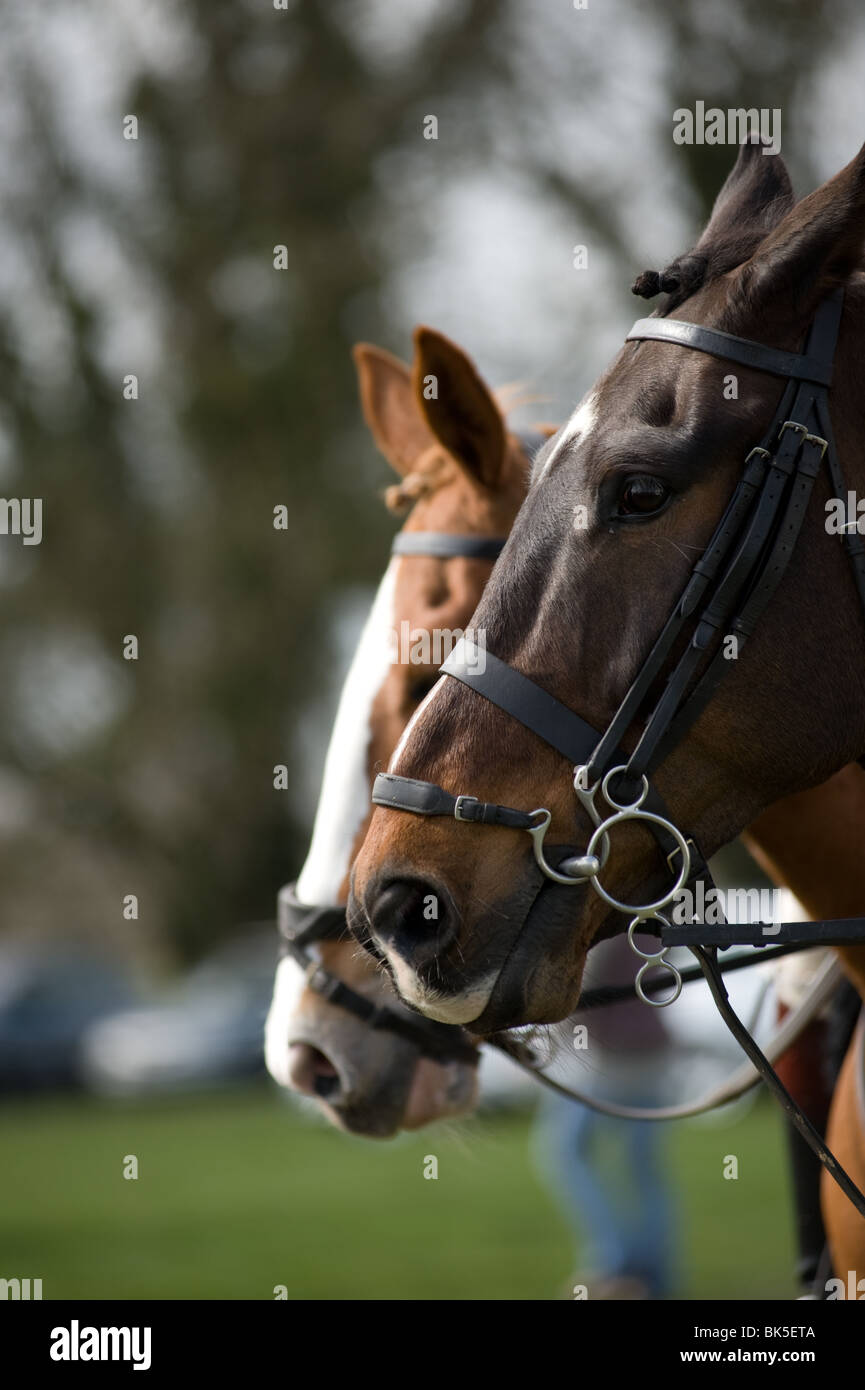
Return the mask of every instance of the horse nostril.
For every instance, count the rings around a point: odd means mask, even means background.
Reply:
[[[295,1043],[290,1045],[289,1082],[292,1088],[302,1094],[327,1100],[332,1098],[341,1087],[338,1072],[327,1057],[320,1050],[305,1043]]]
[[[317,1075],[314,1083],[315,1093],[317,1097],[323,1100],[335,1101],[340,1090],[339,1077],[335,1071],[328,1072],[320,1071]]]
[[[454,938],[456,931],[447,903],[430,885],[415,881],[391,880],[383,885],[372,904],[370,919],[373,935],[384,944],[390,946],[416,967],[428,963],[444,951]]]

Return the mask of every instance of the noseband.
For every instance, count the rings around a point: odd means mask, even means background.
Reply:
[[[454,796],[434,784],[387,773],[377,776],[371,798],[376,805],[427,816],[450,816],[459,821],[517,828],[530,834],[535,861],[545,878],[561,885],[589,884],[610,907],[631,917],[628,940],[643,960],[635,988],[644,1002],[664,1007],[679,996],[681,972],[665,957],[682,937],[662,913],[684,885],[701,879],[713,888],[708,868],[693,838],[677,829],[649,778],[710,702],[727,668],[723,637],[735,636],[738,652],[754,630],[783,577],[799,535],[816,479],[825,458],[834,494],[844,496],[847,489],[833,437],[828,402],[844,294],[839,289],[824,300],[816,312],[803,354],[783,351],[699,325],[659,317],[638,320],[625,341],[658,340],[699,351],[786,379],[786,389],[762,442],[747,455],[742,476],[706,548],[614,716],[602,734],[520,672],[463,640],[440,669],[521,722],[572,764],[574,793],[595,828],[583,852],[551,865],[543,849],[552,814],[545,807],[528,812],[462,795]],[[698,942],[691,942],[721,1016],[811,1147],[857,1208],[865,1215],[865,1198],[827,1149],[730,1006],[717,960],[717,948],[731,943],[701,923]],[[609,855],[611,831],[628,821],[642,821],[658,842],[673,877],[672,887],[651,902],[627,904],[613,897],[599,880]],[[865,610],[865,545],[857,534],[842,532],[860,601]],[[659,964],[672,974],[673,992],[664,1000],[653,999],[642,987],[644,972]],[[690,641],[669,674],[655,706],[644,716],[646,700],[679,638],[690,630]],[[632,939],[638,929],[660,936],[660,951],[647,956]],[[643,729],[632,753],[622,753],[619,743],[641,714]],[[853,939],[862,940],[864,922],[856,919]]]

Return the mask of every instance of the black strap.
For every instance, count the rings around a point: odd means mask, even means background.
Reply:
[[[600,736],[588,723],[531,680],[489,652],[463,636],[439,670],[466,684],[535,733],[569,760],[574,766],[586,764]]]
[[[843,919],[771,924],[771,931],[767,931],[765,923],[725,923],[717,924],[695,923],[663,925],[656,932],[664,946],[691,946],[700,944],[709,947],[725,949],[735,945],[745,945],[765,947],[792,942],[802,943],[810,947],[840,946],[863,943],[863,918]],[[645,929],[648,934],[654,934],[654,923],[648,923]]]
[[[634,721],[650,688],[656,680],[687,619],[692,617],[712,582],[716,580],[722,566],[740,540],[741,532],[758,491],[764,482],[769,451],[760,445],[748,457],[743,475],[708,545],[695,565],[681,597],[636,676],[593,754],[589,770],[589,780],[594,780],[613,762],[614,751]],[[792,383],[785,395],[785,402],[792,402]]]
[[[626,340],[657,340],[669,342],[736,362],[774,375],[812,382],[828,387],[832,382],[833,359],[817,353],[800,354],[773,348],[711,328],[674,319],[648,317],[637,321],[628,334]]]
[[[630,763],[632,772],[650,773],[683,736],[707,704],[730,665],[722,645],[695,689],[685,701],[685,692],[707,652],[725,632],[737,636],[739,651],[781,579],[801,528],[821,455],[821,443],[805,437],[805,425],[790,429],[785,427],[778,449],[772,460],[749,525],[707,606],[698,619],[690,645],[669,677],[663,694],[644,729]],[[746,592],[749,596],[736,616],[736,604]],[[788,493],[788,477],[796,468],[796,480]]]
[[[818,405],[826,391],[807,380],[789,383],[762,446],[749,455],[749,464],[765,460],[766,471],[748,526],[696,626],[692,642],[675,667],[629,761],[630,774],[650,773],[661,763],[706,706],[729,666],[721,648],[686,701],[684,695],[706,652],[723,630],[736,635],[740,649],[772,596],[793,553],[828,440],[809,433],[821,420]],[[843,304],[843,291],[836,291],[820,304],[809,332],[804,359],[832,360]],[[679,627],[675,610],[646,664],[659,669],[656,653],[662,659]],[[612,722],[617,731],[637,714],[632,687]],[[709,546],[711,552],[726,520],[726,513]],[[634,684],[646,690],[645,667]],[[734,605],[744,593],[746,602],[736,617]],[[735,508],[741,484],[729,506]],[[716,575],[722,555],[712,567]],[[706,342],[701,350],[712,351]]]
[[[491,537],[475,535],[459,535],[442,532],[413,532],[402,530],[393,539],[391,549],[392,555],[426,556],[436,558],[450,558],[457,557],[496,560],[506,544],[507,537]],[[547,442],[547,436],[537,429],[510,431],[518,441],[522,450],[530,463],[535,453]]]
[[[391,551],[392,555],[419,555],[441,558],[463,557],[490,560],[496,560],[506,543],[506,538],[466,535],[458,535],[441,532],[411,532],[403,530],[397,533],[392,542]]]
[[[462,682],[513,717],[576,766],[587,764],[601,737],[595,729],[536,683],[486,650],[464,637],[455,646],[439,671]],[[678,851],[678,843],[661,825],[646,821],[647,827],[668,857]],[[695,842],[691,839],[692,855],[689,883],[701,878],[711,885],[708,867]],[[644,801],[645,809],[669,819],[669,813],[658,790],[650,784]],[[603,768],[628,763],[628,754],[614,749]],[[529,829],[535,824],[529,816],[529,825],[516,826],[515,820],[488,822]],[[499,807],[515,817],[525,814]],[[448,810],[440,810],[424,814],[448,814]],[[382,801],[377,804],[396,805],[393,801]],[[412,779],[395,779],[404,784]],[[450,795],[435,788],[443,797]],[[433,784],[419,783],[419,788]],[[407,805],[401,809],[418,809]]]
[[[764,950],[734,955],[719,963],[719,968],[725,975],[804,951],[813,949],[811,943],[798,940],[789,940],[780,945],[766,946]],[[634,981],[620,985],[601,986],[583,992],[579,999],[578,1010],[580,1014],[636,999]],[[654,979],[650,974],[642,983],[643,992],[649,995],[662,994],[669,992],[669,976]],[[678,968],[683,985],[704,979],[704,973],[700,965]],[[648,935],[659,935],[659,931],[653,931],[654,920],[649,920],[641,925],[641,931]],[[679,944],[668,941],[662,944]]]
[[[372,1029],[394,1033],[413,1044],[423,1055],[442,1063],[454,1060],[477,1066],[479,1059],[479,1048],[459,1026],[401,1012],[388,1004],[377,1004],[346,984],[322,966],[316,966],[307,977],[307,987],[324,999],[357,1017]]]
[[[702,967],[705,978],[717,1008],[727,1027],[760,1074],[767,1087],[780,1103],[786,1115],[830,1175],[860,1213],[865,1217],[865,1195],[852,1180],[826,1145],[819,1132],[796,1103],[750,1033],[732,1009],[714,948],[707,949],[702,946],[691,946],[692,952]]]
[[[819,433],[828,441],[827,460],[834,495],[839,498],[846,498],[846,482],[842,473],[833,434],[828,399],[822,395],[816,402],[816,411],[819,422]],[[843,544],[850,561],[856,586],[863,609],[865,609],[865,539],[855,530],[844,530],[842,537]]]
[[[324,940],[336,940],[348,935],[344,907],[335,905],[327,906],[312,906],[301,903],[297,896],[295,883],[290,883],[281,888],[278,895],[278,931],[280,936],[289,946],[301,949],[314,942]]]
[[[778,528],[773,546],[739,614],[730,621],[726,630],[737,639],[739,653],[753,631],[758,620],[778,586],[792,554],[794,546],[802,525],[816,474],[812,469],[818,467],[824,441],[807,437],[803,443],[804,466],[793,481],[787,508]],[[655,746],[645,765],[647,770],[659,765],[692,725],[707,706],[726,673],[728,662],[722,649],[717,652],[690,695]]]
[[[459,820],[524,830],[532,829],[537,821],[528,813],[494,803],[483,802],[472,796],[453,796],[435,784],[387,773],[379,773],[374,781],[371,800],[374,804],[426,816],[449,816]]]

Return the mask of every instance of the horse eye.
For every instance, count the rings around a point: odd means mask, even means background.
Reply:
[[[633,515],[646,516],[658,511],[666,502],[670,494],[670,488],[657,477],[646,475],[637,475],[627,479],[620,494],[618,515],[623,516]]]

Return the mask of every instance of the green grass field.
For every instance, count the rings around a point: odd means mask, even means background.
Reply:
[[[563,1297],[573,1260],[565,1227],[533,1170],[528,1147],[529,1119],[523,1114],[498,1115],[381,1144],[352,1139],[299,1117],[272,1090],[263,1088],[133,1104],[62,1098],[5,1104],[0,1112],[0,1277],[42,1277],[44,1298],[270,1299],[277,1284],[293,1299],[542,1299]],[[709,1127],[676,1125],[667,1136],[671,1173],[683,1203],[682,1297],[742,1299],[791,1296],[793,1252],[781,1129],[775,1111],[765,1102],[731,1124]],[[438,1181],[423,1179],[423,1159],[433,1153],[439,1161]],[[722,1178],[724,1155],[738,1156],[739,1180]],[[123,1179],[124,1155],[139,1158],[139,1180]]]

